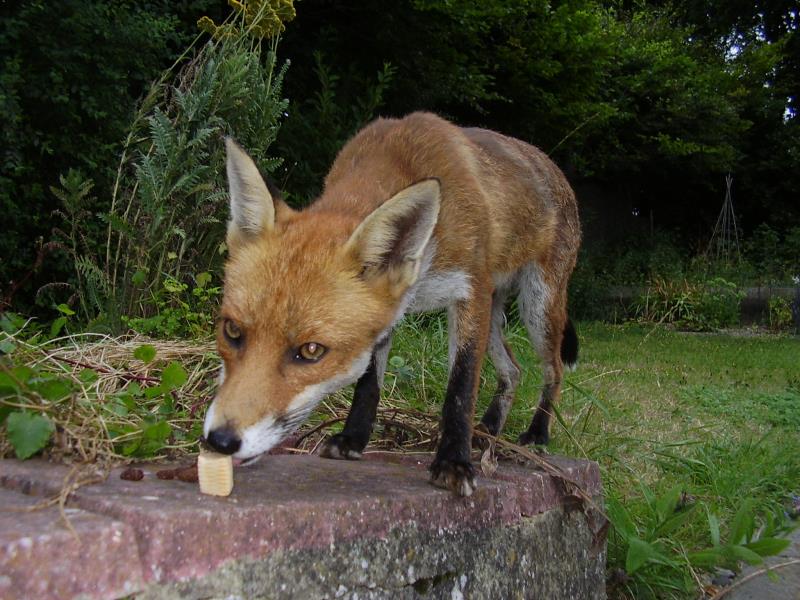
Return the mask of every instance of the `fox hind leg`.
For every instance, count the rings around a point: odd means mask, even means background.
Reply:
[[[519,442],[524,445],[530,444],[545,445],[549,440],[550,418],[554,407],[560,397],[563,369],[561,347],[567,321],[565,291],[547,281],[540,266],[533,263],[522,269],[518,302],[520,315],[527,330],[531,341],[543,364],[543,385],[538,406],[528,430],[520,435]]]
[[[497,290],[493,296],[490,330],[487,351],[495,368],[497,376],[497,388],[490,404],[477,427],[496,437],[501,432],[509,411],[514,402],[515,394],[520,378],[520,368],[508,344],[503,335],[504,314],[506,295]]]

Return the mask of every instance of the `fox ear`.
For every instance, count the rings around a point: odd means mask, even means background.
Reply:
[[[371,213],[357,228],[347,242],[346,249],[355,255],[362,266],[363,276],[368,279],[381,275],[387,275],[393,293],[400,295],[415,282],[418,277],[424,250],[432,234],[438,218],[440,203],[440,185],[438,179],[426,179],[405,188]]]
[[[228,227],[229,235],[236,232],[246,235],[258,234],[264,230],[274,229],[275,219],[275,210],[274,201],[265,182],[252,158],[230,137],[225,138],[227,158],[227,174],[229,190],[231,216]]]

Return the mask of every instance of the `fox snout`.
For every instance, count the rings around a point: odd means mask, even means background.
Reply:
[[[223,454],[234,454],[241,448],[241,439],[236,431],[229,427],[219,427],[221,428],[211,430],[206,437],[206,442],[216,451]]]

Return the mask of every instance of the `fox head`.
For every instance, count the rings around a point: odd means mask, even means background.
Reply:
[[[375,344],[383,338],[399,317],[406,294],[420,274],[426,248],[438,219],[440,196],[438,179],[426,179],[399,191],[362,220],[344,211],[330,209],[295,211],[271,193],[252,159],[232,139],[226,139],[230,216],[226,241],[230,253],[225,270],[224,293],[217,329],[217,347],[224,364],[219,389],[205,416],[204,435],[211,447],[240,459],[254,458],[269,450],[295,429],[326,395],[357,380],[367,370]]]

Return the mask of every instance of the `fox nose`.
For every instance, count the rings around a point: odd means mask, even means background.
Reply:
[[[241,440],[235,432],[229,428],[226,427],[217,429],[211,431],[207,437],[207,441],[210,446],[222,454],[233,454],[238,451],[241,445]]]

